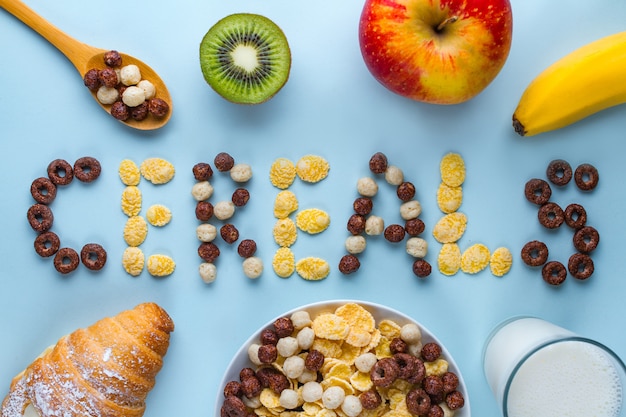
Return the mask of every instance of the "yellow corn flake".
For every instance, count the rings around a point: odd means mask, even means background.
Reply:
[[[163,205],[159,204],[156,204],[149,207],[146,212],[146,218],[149,223],[154,226],[158,226],[158,227],[167,225],[171,221],[172,215],[170,209]]]
[[[330,224],[330,217],[327,212],[316,208],[311,208],[300,211],[296,216],[296,225],[302,230],[311,234],[317,234],[322,232],[327,229]]]
[[[145,259],[144,255],[141,249],[137,247],[127,247],[124,251],[122,257],[122,264],[125,271],[132,276],[136,276],[140,275],[144,267]]]
[[[357,371],[352,374],[350,378],[350,382],[354,388],[359,391],[363,392],[367,391],[373,387],[373,383],[372,383],[370,374],[359,371]]]
[[[155,184],[164,184],[170,181],[175,176],[175,169],[172,163],[162,158],[148,158],[141,163],[140,168],[141,175],[147,180]]]
[[[500,247],[492,252],[490,263],[490,267],[491,271],[494,276],[501,277],[509,272],[512,266],[513,258],[511,253],[509,249],[505,247]]]
[[[261,392],[259,399],[261,404],[271,410],[280,408],[279,394],[278,394],[273,390],[269,388],[264,388]]]
[[[290,218],[285,218],[283,219],[279,219],[275,224],[273,230],[273,236],[275,241],[279,246],[284,247],[288,247],[292,245],[296,241],[297,237],[297,231],[295,223]]]
[[[322,313],[313,320],[311,326],[315,334],[315,336],[323,339],[334,340],[344,340],[347,336],[350,330],[348,322],[343,318],[333,313]]]
[[[363,353],[362,347],[351,345],[347,343],[342,343],[342,352],[339,359],[349,364],[353,364],[357,357]],[[370,338],[371,340],[371,335]]]
[[[465,169],[465,164],[463,159],[458,153],[448,153],[441,158],[440,166],[441,178],[444,183],[451,187],[457,187],[462,185],[465,179],[466,172]]]
[[[295,256],[289,248],[285,247],[280,247],[276,252],[273,258],[272,265],[274,271],[279,277],[283,278],[287,278],[291,276],[295,271]]]
[[[432,362],[424,362],[427,377],[428,376],[433,375],[438,376],[442,375],[448,371],[448,362],[444,359],[440,358]]]
[[[170,275],[174,272],[176,265],[174,261],[171,257],[164,255],[156,254],[149,256],[147,268],[149,273],[153,276],[161,277]]]
[[[352,368],[350,364],[342,360],[337,360],[334,364],[327,372],[324,376],[328,378],[332,378],[333,377],[345,380],[349,379],[353,372]]]
[[[135,186],[139,184],[141,176],[140,171],[135,162],[129,159],[125,159],[120,162],[118,170],[119,175],[121,180],[123,184],[130,186]]]
[[[329,275],[330,271],[330,266],[327,261],[323,259],[315,257],[307,257],[297,261],[296,266],[296,271],[300,277],[306,280],[320,280],[325,278]]]
[[[287,218],[289,215],[297,210],[299,205],[298,200],[296,196],[293,192],[287,190],[283,190],[277,194],[274,204],[274,216],[279,219]]]
[[[388,339],[392,339],[400,336],[401,326],[393,320],[384,319],[379,322],[378,328],[384,338],[385,337]]]
[[[299,178],[305,182],[316,183],[326,178],[330,167],[328,162],[323,157],[314,155],[307,155],[300,158],[296,164],[296,172]]]
[[[136,247],[142,244],[146,238],[148,233],[147,224],[145,220],[142,216],[133,216],[128,219],[124,228],[123,234],[125,242],[130,246]]]
[[[438,242],[442,243],[452,243],[458,241],[464,233],[467,225],[467,218],[465,214],[457,212],[447,214],[438,220],[433,229],[433,235]]]
[[[335,386],[342,388],[346,395],[351,395],[355,393],[354,387],[349,383],[349,377],[344,379],[344,378],[335,377],[334,375],[329,377],[325,377],[320,383],[324,390],[330,387]]]
[[[452,213],[458,210],[462,204],[463,196],[463,192],[462,187],[452,187],[442,182],[439,186],[437,192],[437,203],[440,210],[445,213]]]
[[[393,355],[390,348],[391,340],[393,339],[390,339],[384,336],[382,336],[378,344],[374,349],[374,353],[378,359],[394,356]]]
[[[466,273],[473,274],[477,273],[485,269],[489,265],[490,257],[490,250],[483,244],[477,243],[467,248],[463,253],[461,257],[461,270]]]
[[[437,259],[439,271],[445,275],[453,275],[457,273],[461,266],[461,254],[459,246],[455,243],[447,243],[442,245]]]
[[[333,358],[339,358],[342,354],[342,340],[331,340],[319,338],[316,338],[313,343],[312,348],[321,352],[324,356],[326,361]]]
[[[269,175],[271,183],[276,187],[282,189],[286,189],[292,184],[295,179],[296,175],[296,170],[295,166],[292,161],[286,158],[277,158],[272,164],[270,168],[270,173]]]
[[[375,321],[371,313],[356,303],[347,303],[337,309],[334,313],[343,318],[350,324],[350,331],[345,342],[354,347],[361,347],[368,346],[371,340],[373,332],[375,328]]]
[[[374,349],[380,342],[382,338],[382,337],[381,333],[379,329],[375,329],[371,334],[371,338],[370,342],[367,347],[362,348],[361,352],[364,353],[368,352]]]
[[[139,188],[133,185],[128,185],[122,193],[121,202],[121,206],[122,210],[126,215],[130,217],[138,215],[140,213],[142,205],[142,194]]]

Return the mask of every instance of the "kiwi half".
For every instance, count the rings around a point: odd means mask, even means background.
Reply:
[[[200,43],[200,65],[205,80],[215,91],[228,101],[241,104],[257,104],[265,102],[275,95],[284,85],[289,77],[291,65],[291,54],[288,42],[283,32],[273,21],[261,15],[245,13],[236,13],[223,18],[210,28]]]

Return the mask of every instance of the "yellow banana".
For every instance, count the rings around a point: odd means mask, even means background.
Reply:
[[[513,126],[516,132],[523,136],[530,136],[562,128],[600,111],[626,102],[626,32],[621,32],[595,41],[584,46],[557,61],[546,69],[530,83],[522,95],[513,116]]]

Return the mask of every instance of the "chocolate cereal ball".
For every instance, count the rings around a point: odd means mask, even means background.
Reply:
[[[230,170],[234,165],[234,158],[226,152],[222,152],[217,154],[214,160],[214,164],[217,170],[221,172],[226,172]]]
[[[206,181],[210,179],[213,175],[213,171],[211,167],[208,163],[200,162],[193,166],[192,170],[194,177],[197,181]]]
[[[357,271],[360,267],[360,261],[355,255],[351,254],[347,254],[342,257],[339,263],[339,269],[341,273],[346,274],[350,274]]]
[[[370,158],[369,165],[370,170],[375,174],[384,174],[387,169],[388,165],[388,161],[386,155],[381,152],[377,152]]]

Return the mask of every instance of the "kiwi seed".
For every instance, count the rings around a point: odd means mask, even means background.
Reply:
[[[236,13],[219,20],[206,34],[200,45],[200,64],[205,81],[222,97],[232,102],[242,104],[257,104],[265,102],[275,95],[284,85],[289,77],[291,62],[291,54],[288,42],[282,30],[271,20],[261,15],[244,13]]]

